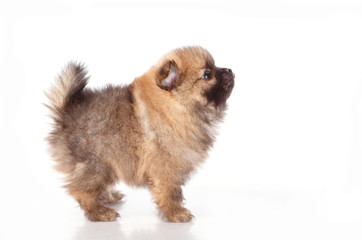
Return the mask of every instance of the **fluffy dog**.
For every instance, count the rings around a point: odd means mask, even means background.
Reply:
[[[114,221],[119,215],[114,209],[108,208],[103,204],[116,202],[122,199],[123,194],[111,188],[120,180],[132,186],[147,186],[152,193],[163,219],[173,222],[186,222],[192,220],[193,216],[188,209],[183,207],[183,197],[181,187],[198,165],[204,161],[215,137],[215,127],[222,119],[227,106],[226,102],[232,91],[234,84],[234,74],[230,69],[216,67],[213,59],[208,51],[200,47],[185,47],[173,51],[165,55],[159,62],[143,75],[126,86],[117,86],[109,85],[99,91],[87,88],[88,76],[82,64],[70,63],[60,75],[55,84],[47,94],[50,101],[48,107],[51,111],[54,122],[54,128],[48,138],[51,148],[51,153],[57,164],[56,168],[65,175],[66,183],[65,187],[78,202],[88,218],[92,221]]]

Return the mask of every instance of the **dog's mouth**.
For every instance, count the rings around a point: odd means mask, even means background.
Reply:
[[[226,69],[227,74],[222,74],[221,80],[220,80],[222,83],[222,87],[224,90],[226,94],[226,99],[229,98],[230,95],[234,86],[234,81],[235,75],[232,71],[231,69]]]
[[[234,81],[235,75],[232,71],[231,69],[225,68],[219,68],[216,70],[215,77],[217,81],[217,82],[210,90],[206,92],[206,96],[209,102],[213,102],[215,105],[217,107],[221,105],[225,105],[227,100],[230,96],[234,86]]]

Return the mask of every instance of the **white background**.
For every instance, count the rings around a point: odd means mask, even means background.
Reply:
[[[362,48],[362,3],[356,0],[234,1],[48,1],[0,1],[0,185],[0,239],[250,239],[362,239],[362,234]],[[184,188],[187,206],[196,217],[192,223],[180,224],[165,223],[160,220],[147,189],[132,189],[121,184],[119,188],[128,196],[124,203],[113,206],[121,213],[121,219],[112,223],[93,223],[86,220],[77,204],[61,187],[61,176],[53,170],[44,139],[50,128],[50,120],[42,103],[46,102],[43,92],[48,89],[63,66],[70,60],[85,61],[91,76],[90,87],[101,87],[107,83],[122,84],[128,83],[143,73],[165,53],[174,48],[187,45],[201,45],[212,53],[218,66],[232,68],[236,75],[236,85],[229,101],[228,115],[221,126],[218,140],[208,159]]]

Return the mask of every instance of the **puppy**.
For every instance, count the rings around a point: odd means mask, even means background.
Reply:
[[[226,102],[232,91],[234,84],[234,74],[230,69],[216,67],[213,59],[208,51],[200,47],[186,47],[169,52],[150,70],[127,86],[115,86],[109,85],[97,91],[86,87],[88,80],[87,74],[82,64],[70,63],[61,74],[52,88],[46,94],[50,101],[47,107],[51,110],[54,127],[47,139],[50,144],[51,153],[57,164],[56,168],[65,175],[66,189],[78,202],[90,221],[114,221],[120,215],[113,209],[106,207],[104,203],[114,203],[120,201],[124,195],[111,188],[120,180],[132,186],[147,186],[152,193],[162,218],[172,222],[189,222],[193,217],[189,210],[183,207],[183,197],[181,187],[198,165],[204,161],[215,137],[215,127],[222,119],[227,106]]]

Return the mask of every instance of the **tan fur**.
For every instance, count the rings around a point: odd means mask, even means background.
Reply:
[[[182,206],[183,198],[181,187],[186,181],[191,173],[207,156],[207,151],[212,145],[215,135],[215,125],[221,121],[226,107],[226,101],[232,90],[234,83],[234,75],[230,69],[216,67],[211,56],[205,49],[198,47],[190,47],[175,50],[165,55],[160,62],[128,86],[108,86],[101,90],[92,90],[85,88],[87,80],[84,68],[76,64],[69,64],[52,89],[47,94],[55,123],[55,127],[48,137],[51,147],[53,157],[58,164],[57,169],[65,174],[68,191],[78,202],[91,221],[113,221],[119,216],[113,209],[105,207],[103,203],[113,203],[122,199],[123,195],[111,188],[119,180],[134,186],[148,186],[151,191],[163,218],[173,222],[186,222],[193,218],[192,214]],[[210,78],[205,77],[206,72],[210,72]]]

